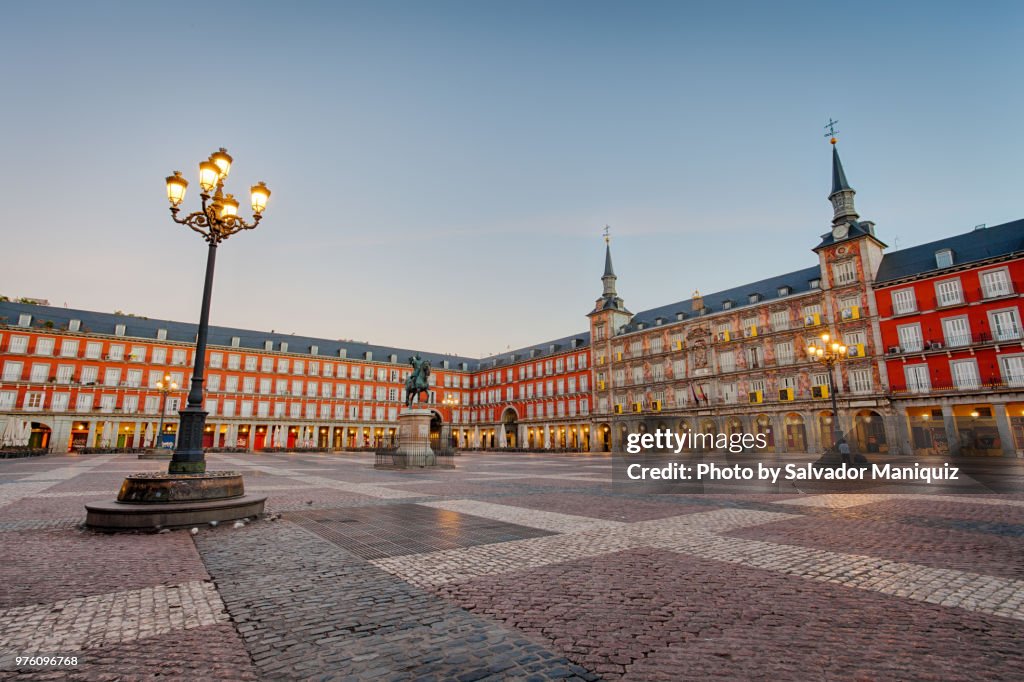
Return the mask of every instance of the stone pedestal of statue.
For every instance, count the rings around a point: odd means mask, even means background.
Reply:
[[[399,443],[396,451],[388,453],[377,453],[375,466],[379,468],[420,468],[437,466],[437,458],[430,445],[430,428],[433,412],[428,409],[407,408],[398,415],[399,431],[398,437]]]

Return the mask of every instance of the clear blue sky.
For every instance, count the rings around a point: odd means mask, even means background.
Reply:
[[[227,189],[246,196],[251,182],[265,179],[274,193],[260,229],[231,238],[220,250],[212,318],[216,323],[477,355],[494,353],[581,331],[600,288],[603,224],[611,223],[620,296],[635,311],[815,264],[811,248],[829,225],[829,147],[822,128],[829,115],[840,120],[840,148],[862,217],[874,220],[884,242],[905,246],[1022,217],[1023,3],[449,2],[247,3],[11,3],[1,25],[0,293],[47,298],[59,305],[193,321],[197,318],[206,247],[198,236],[169,220],[162,178],[179,168],[193,181],[184,208],[197,206],[195,164],[221,145],[236,157]]]

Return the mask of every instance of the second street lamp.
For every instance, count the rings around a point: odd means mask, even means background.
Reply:
[[[452,442],[453,426],[454,422],[455,410],[460,404],[459,397],[455,394],[449,393],[445,395],[442,403],[449,408],[449,423],[447,424],[448,434],[445,444],[444,450],[452,449],[455,447]]]
[[[162,395],[160,411],[160,418],[157,437],[158,441],[156,446],[158,450],[162,448],[164,419],[166,412],[166,402],[169,392],[178,390],[178,384],[172,381],[170,374],[165,374],[162,380],[156,383],[156,388]]]
[[[173,220],[200,234],[209,245],[201,310],[196,342],[194,368],[186,407],[181,411],[178,441],[168,471],[172,474],[196,474],[205,472],[206,465],[202,445],[206,414],[203,404],[203,388],[210,305],[217,245],[235,233],[255,228],[260,221],[271,192],[262,181],[251,187],[250,191],[253,219],[250,224],[237,215],[239,204],[233,195],[224,193],[224,183],[230,171],[233,159],[223,147],[199,164],[201,209],[182,218],[178,216],[189,183],[178,170],[166,178],[167,195]]]
[[[812,343],[807,346],[807,353],[810,358],[825,365],[827,369],[828,387],[832,405],[833,430],[832,447],[837,447],[843,436],[839,423],[837,400],[834,377],[834,370],[836,365],[847,357],[848,348],[837,340],[832,338],[827,332],[820,336],[821,345],[816,345]]]

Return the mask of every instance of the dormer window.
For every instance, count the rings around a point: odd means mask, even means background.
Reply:
[[[935,253],[936,264],[937,268],[947,268],[953,266],[953,253],[951,249],[942,249]]]
[[[733,302],[730,300],[724,300],[722,304],[722,308],[723,310],[727,310],[732,308]]]
[[[748,302],[752,304],[759,302],[761,299],[761,295],[758,293],[753,293],[748,295]]]
[[[820,289],[820,278],[810,279],[808,283],[810,289],[814,290],[816,289]]]
[[[782,286],[777,289],[777,295],[780,297],[784,297],[790,295],[792,290],[789,286]]]

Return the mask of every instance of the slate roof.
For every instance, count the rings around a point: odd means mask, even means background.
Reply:
[[[573,340],[578,342],[577,349],[586,348],[590,343],[591,337],[590,332],[586,331],[558,339],[514,350],[488,357],[478,361],[480,370],[503,366],[531,359],[535,359],[564,352],[571,349]],[[531,350],[535,353],[534,358],[530,357]]]
[[[954,266],[983,260],[994,257],[1024,252],[1024,219],[996,226],[977,229],[965,233],[885,254],[876,276],[876,282],[881,283],[939,270],[935,256],[936,252],[947,248],[952,250]]]
[[[494,361],[501,360],[498,365],[507,364],[507,358],[514,354],[521,360],[528,356],[531,349],[537,349],[536,358],[552,354],[549,349],[554,344],[556,353],[570,349],[572,339],[580,339],[580,349],[588,344],[591,336],[588,332],[541,343],[526,348],[481,359],[350,341],[342,341],[280,333],[210,325],[207,343],[212,346],[231,347],[232,337],[239,337],[239,349],[263,351],[265,341],[273,341],[272,351],[280,352],[282,342],[288,343],[288,353],[309,354],[311,346],[318,346],[318,357],[324,359],[339,359],[339,349],[346,348],[346,358],[350,360],[365,360],[365,352],[372,352],[371,362],[389,362],[389,355],[396,355],[397,364],[405,364],[414,353],[418,353],[436,368],[442,367],[442,361],[449,360],[449,369],[462,369],[462,362],[472,371],[495,366]],[[32,328],[39,330],[39,322],[51,321],[56,329],[66,329],[71,319],[81,320],[81,331],[114,336],[116,325],[125,324],[125,340],[156,340],[158,329],[167,329],[166,341],[194,344],[199,324],[49,306],[4,302],[0,302],[0,323],[17,324],[19,316],[24,312],[32,315]]]
[[[417,352],[435,367],[440,367],[443,360],[448,360],[451,369],[458,369],[461,362],[472,368],[478,363],[479,359],[356,342],[335,340],[287,334],[211,325],[207,341],[211,345],[231,347],[232,337],[239,337],[239,348],[251,350],[263,350],[265,341],[273,341],[273,351],[280,351],[280,343],[288,343],[288,353],[309,353],[312,345],[318,346],[318,357],[339,359],[339,349],[345,348],[348,359],[357,360],[364,359],[364,352],[372,352],[372,361],[387,362],[393,353],[398,363],[405,364],[410,356]],[[81,320],[82,331],[114,336],[116,324],[125,324],[125,341],[136,339],[156,340],[158,329],[167,329],[167,341],[195,343],[198,324],[64,308],[7,302],[0,302],[0,320],[8,324],[16,324],[21,313],[28,313],[33,316],[32,327],[39,330],[38,322],[51,321],[56,328],[66,329],[71,319]]]
[[[707,314],[721,312],[723,302],[730,300],[734,309],[750,305],[749,296],[756,293],[761,297],[759,303],[780,298],[778,291],[783,286],[789,287],[790,291],[786,296],[802,294],[816,290],[811,288],[810,281],[820,279],[820,267],[814,266],[714,293],[702,295],[704,306],[710,309]],[[637,323],[644,323],[646,328],[653,327],[658,316],[664,318],[666,324],[675,322],[677,312],[683,312],[689,320],[699,315],[692,309],[692,298],[637,313],[627,327],[627,331],[634,331],[638,329]]]

